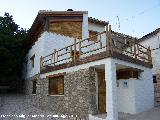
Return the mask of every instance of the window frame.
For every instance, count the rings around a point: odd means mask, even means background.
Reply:
[[[37,81],[36,80],[32,80],[32,93],[34,96],[37,92]]]
[[[64,74],[57,74],[59,75],[54,75],[48,76],[49,83],[48,84],[48,95],[51,96],[64,96]],[[59,92],[61,91],[57,91],[61,88],[59,88],[62,84],[62,93],[57,93]],[[50,88],[54,86],[55,86],[55,88]],[[62,80],[62,83],[59,81]],[[51,82],[52,80],[52,84]]]
[[[143,71],[143,70],[128,68],[124,68],[126,69],[121,69],[116,71],[116,79],[119,80],[125,80],[129,79],[134,78],[138,80],[141,79],[141,75]]]
[[[34,68],[35,64],[35,55],[36,54],[32,55],[31,59],[30,57],[31,63],[32,68]]]
[[[89,41],[94,41],[94,42],[98,41],[98,36],[99,32],[97,31],[89,30],[89,39],[90,37]]]

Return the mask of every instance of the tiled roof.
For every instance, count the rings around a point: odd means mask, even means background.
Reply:
[[[153,37],[151,36],[158,34],[156,33],[160,32],[160,28],[157,28],[157,29],[145,35],[141,38],[139,39],[139,43],[140,42],[148,38]]]
[[[119,37],[127,38],[137,40],[138,38],[130,36],[131,35],[126,35],[126,34],[113,31],[112,32],[113,34]]]
[[[31,44],[33,44],[37,39],[39,35],[43,30],[44,24],[45,26],[46,17],[49,16],[62,15],[66,16],[65,15],[69,16],[67,15],[74,15],[72,16],[77,15],[75,16],[79,15],[77,16],[81,15],[80,16],[84,14],[84,13],[86,14],[89,12],[85,11],[58,11],[44,10],[40,10],[38,13],[38,14],[33,23],[28,33],[28,35],[24,43],[24,46],[31,46]],[[99,24],[100,25],[104,25],[104,26],[109,24],[109,22],[103,21],[90,17],[88,17],[88,21],[91,23]]]
[[[106,21],[102,21],[95,18],[89,17],[88,16],[88,21],[91,23],[96,23],[97,24],[104,25],[104,26],[109,24],[108,20],[106,23]]]

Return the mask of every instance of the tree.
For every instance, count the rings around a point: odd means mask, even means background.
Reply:
[[[27,33],[27,31],[26,30],[21,28],[14,22],[13,18],[14,17],[8,14],[10,13],[6,13],[5,12],[4,17],[0,17],[0,85],[8,85],[13,89],[20,87],[19,84],[21,81],[22,65],[25,51],[23,48],[23,42],[26,37]]]

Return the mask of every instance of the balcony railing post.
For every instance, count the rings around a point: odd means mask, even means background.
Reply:
[[[79,39],[79,59],[81,56],[81,41]]]
[[[55,66],[56,58],[56,49],[54,49],[54,64]]]
[[[100,48],[102,48],[102,34],[100,34],[100,41],[99,39],[100,43]]]
[[[76,39],[74,39],[74,55],[73,53],[74,65],[76,62]]]
[[[136,43],[135,42],[137,41],[134,41],[134,55],[137,60],[137,52],[135,51],[137,51],[136,47]]]
[[[108,28],[108,24],[106,27],[106,51],[109,56],[109,51],[110,47],[109,40]]]
[[[112,41],[113,43],[112,36],[111,25],[109,25],[109,32],[110,44],[109,50],[110,56],[113,54],[113,45]]]
[[[151,50],[149,46],[147,50],[148,60],[151,65],[152,63]]]
[[[72,52],[73,54],[72,46],[71,44],[70,49],[70,55],[72,58],[72,63],[74,61],[73,59],[73,55]]]

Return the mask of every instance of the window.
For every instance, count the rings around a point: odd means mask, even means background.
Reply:
[[[31,62],[32,68],[34,68],[34,63],[35,55],[34,55],[30,58]]]
[[[36,83],[37,83],[35,79],[33,82],[32,80],[32,94],[36,94]]]
[[[97,37],[98,32],[94,31],[89,31],[89,35],[90,41],[97,41],[98,39],[98,35]]]
[[[59,76],[55,77],[49,78],[49,94],[52,95],[64,95],[64,76]]]
[[[134,78],[139,79],[141,72],[140,70],[132,69],[127,68],[125,69],[117,70],[116,75],[117,73],[117,80],[121,79],[125,79]]]
[[[153,75],[153,83],[157,83],[156,75]]]

